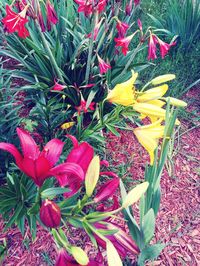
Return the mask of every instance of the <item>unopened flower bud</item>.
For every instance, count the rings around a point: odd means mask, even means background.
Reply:
[[[79,247],[75,246],[73,246],[72,248],[71,246],[71,251],[72,255],[77,262],[81,265],[86,265],[90,262],[89,261],[88,257],[84,250]]]
[[[40,209],[40,218],[43,224],[48,227],[53,228],[55,228],[59,226],[61,221],[61,214],[60,209],[58,205],[52,201],[46,199],[43,203]]]

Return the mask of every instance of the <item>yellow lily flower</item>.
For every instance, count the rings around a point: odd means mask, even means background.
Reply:
[[[151,80],[151,84],[155,85],[162,84],[162,83],[170,81],[176,78],[177,77],[173,74],[165,74],[167,75],[162,75],[155,78]]]
[[[148,101],[148,104],[152,104],[153,105],[161,108],[162,107],[166,104],[165,102],[157,99],[155,100]],[[151,122],[152,123],[156,122],[158,119],[157,117],[153,116],[148,116]],[[142,119],[143,119],[147,117],[146,115],[142,114],[139,116],[141,120]]]
[[[139,142],[147,151],[149,153],[150,159],[150,165],[153,165],[154,159],[154,152],[158,145],[158,140],[164,136],[164,126],[160,125],[162,119],[161,119],[156,122],[152,124],[146,126],[142,126],[135,129],[133,131]]]
[[[166,111],[160,107],[149,103],[136,103],[133,105],[133,109],[138,112],[142,114],[143,115],[144,115],[153,119],[154,118],[163,118],[164,120],[166,112]]]
[[[138,74],[139,73],[134,73],[134,71],[132,71],[132,77],[128,80],[125,82],[118,84],[109,92],[107,98],[105,99],[112,103],[120,104],[124,106],[128,106],[134,103],[135,99],[134,101],[135,91],[134,84],[137,78]]]
[[[137,102],[149,102],[150,100],[154,100],[158,99],[164,95],[167,91],[168,89],[168,85],[166,84],[159,86],[148,90],[142,93],[138,92]]]

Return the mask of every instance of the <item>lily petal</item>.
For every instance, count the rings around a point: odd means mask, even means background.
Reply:
[[[20,140],[21,145],[24,157],[26,157],[30,158],[34,160],[37,159],[40,153],[39,149],[33,138],[31,137],[29,133],[22,129],[18,128],[17,129],[17,133]]]
[[[20,167],[19,165],[21,165],[21,162],[23,158],[19,151],[18,150],[13,144],[10,144],[2,142],[0,144],[0,149],[1,149],[10,153],[13,155],[16,161],[16,164]]]
[[[158,99],[164,95],[167,91],[168,89],[168,85],[166,84],[159,86],[148,90],[143,93],[137,97],[137,101],[140,102],[148,102],[152,100]]]
[[[157,106],[147,103],[137,103],[133,105],[134,110],[135,110],[140,113],[149,117],[154,116],[154,117],[165,118],[165,113],[167,112],[163,109]]]
[[[63,147],[65,144],[65,143],[58,139],[53,139],[47,143],[44,148],[41,154],[41,156],[45,157],[49,162],[51,167],[54,166],[59,159],[63,149]]]
[[[83,142],[77,147],[73,148],[71,152],[69,154],[66,160],[66,163],[75,163],[79,165],[83,170],[84,174],[86,174],[86,172],[91,161],[94,155],[94,151],[92,147],[92,146],[85,142]]]
[[[66,186],[64,185],[68,184],[68,177],[71,175],[78,178],[79,179],[83,181],[84,179],[84,173],[82,169],[78,164],[74,163],[66,162],[68,163],[59,164],[61,165],[56,166],[50,170],[49,171],[47,175],[48,176],[54,176],[56,177],[58,181],[61,186]]]

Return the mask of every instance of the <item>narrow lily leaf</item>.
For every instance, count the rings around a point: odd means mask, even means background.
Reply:
[[[86,194],[89,198],[91,196],[95,188],[99,177],[100,169],[100,160],[98,156],[95,156],[90,163],[90,164],[86,173],[85,182]]]
[[[121,259],[116,249],[113,244],[109,241],[108,240],[106,246],[107,254],[108,266],[123,266]]]
[[[144,182],[138,185],[129,192],[126,197],[123,203],[122,207],[125,208],[126,208],[138,201],[143,194],[145,193],[149,185],[149,183],[148,182]]]
[[[69,190],[68,188],[54,187],[53,188],[49,188],[43,191],[42,190],[41,197],[44,198],[48,198],[56,196],[60,194],[62,194],[70,191]]]

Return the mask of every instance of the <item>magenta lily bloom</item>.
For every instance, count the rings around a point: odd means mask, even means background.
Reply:
[[[164,59],[164,58],[168,53],[171,47],[176,45],[176,42],[172,42],[171,44],[166,43],[160,39],[156,36],[157,38],[158,43],[160,46],[160,50],[161,58]]]
[[[108,181],[101,186],[94,199],[94,200],[96,203],[107,199],[111,197],[115,192],[119,186],[119,178],[117,177],[114,178]]]
[[[50,31],[51,29],[51,24],[55,24],[53,25],[57,24],[58,20],[58,18],[55,10],[53,6],[50,2],[51,1],[47,0],[46,4],[46,8],[47,22],[47,30]]]
[[[118,230],[115,234],[111,235],[106,235],[105,237],[110,240],[117,250],[119,254],[122,258],[125,258],[128,252],[132,253],[133,254],[139,254],[140,251],[138,247],[134,241],[132,240],[130,236],[128,236],[126,232],[120,227],[113,223],[110,222],[106,224],[96,223],[94,224],[97,229],[110,230]],[[99,237],[100,236],[95,235],[96,240],[99,245],[105,249],[106,249],[106,242]]]
[[[31,137],[29,133],[22,129],[17,128],[17,133],[21,143],[22,155],[19,151],[13,144],[0,142],[0,149],[4,150],[12,154],[14,157],[17,165],[23,173],[24,172],[27,176],[31,177],[34,182],[37,186],[41,187],[46,179],[51,176],[68,175],[72,174],[78,178],[84,179],[84,174],[82,168],[78,164],[72,163],[64,163],[57,166],[53,167],[58,161],[62,152],[64,144],[61,140],[55,138],[48,142],[41,153],[39,149],[33,138]]]
[[[129,27],[130,26],[126,23],[119,20],[118,21],[116,26],[118,33],[118,34],[120,38],[124,38]]]
[[[98,62],[99,62],[99,66],[100,74],[104,74],[105,73],[110,69],[111,69],[111,66],[107,63],[97,54]]]
[[[156,36],[150,33],[150,35],[148,45],[148,60],[152,60],[151,59],[153,60],[157,58],[156,51],[156,46],[158,41],[157,40]]]
[[[114,38],[114,40],[116,43],[116,47],[121,47],[122,52],[126,57],[126,55],[128,51],[128,47],[132,39],[135,34],[132,34],[132,35],[122,38]]]
[[[69,192],[65,193],[65,196],[68,197],[72,196],[74,194],[80,189],[83,182],[89,165],[94,155],[94,151],[91,145],[90,145],[86,142],[82,142],[80,145],[77,140],[74,136],[68,135],[67,135],[72,141],[74,146],[70,153],[69,154],[66,160],[66,164],[73,164],[78,165],[81,169],[83,173],[83,175],[74,175],[74,173],[73,173],[66,175],[67,174],[56,175],[57,180],[58,179],[60,186],[67,186],[72,190]]]

